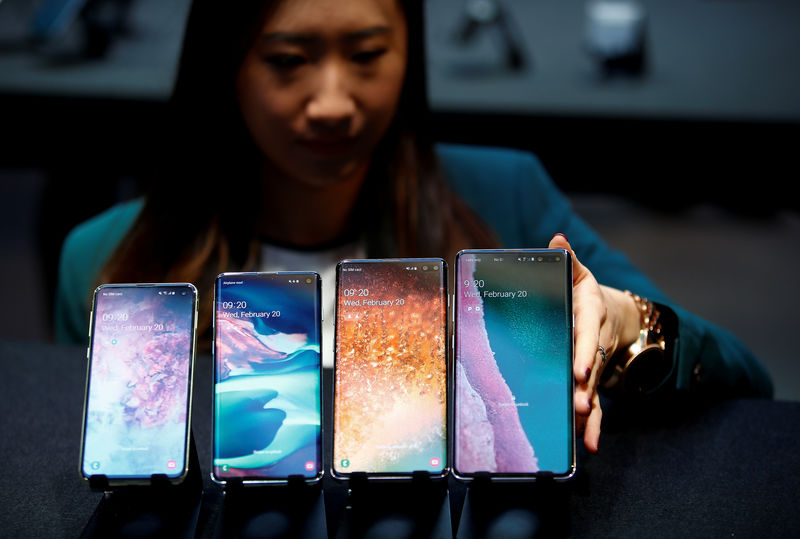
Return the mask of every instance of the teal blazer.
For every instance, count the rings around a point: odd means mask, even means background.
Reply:
[[[611,249],[572,209],[567,199],[554,184],[538,159],[528,152],[507,149],[441,144],[436,149],[440,165],[451,187],[494,231],[506,247],[546,247],[554,234],[560,232],[568,238],[577,256],[592,272],[599,283],[623,290],[629,290],[670,308],[677,314],[679,336],[675,347],[673,373],[665,390],[738,396],[772,397],[773,389],[770,377],[759,361],[730,333],[688,312],[673,302],[622,254]],[[143,204],[141,198],[116,205],[74,228],[65,239],[62,250],[55,304],[55,336],[59,342],[86,342],[91,292],[97,285],[97,276],[111,254],[132,225]]]

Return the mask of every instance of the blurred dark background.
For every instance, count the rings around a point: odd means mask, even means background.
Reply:
[[[800,3],[787,0],[672,0],[587,2],[568,0],[428,0],[429,95],[435,115],[431,128],[440,140],[516,147],[535,151],[578,210],[612,246],[622,250],[680,304],[736,333],[765,363],[775,379],[777,399],[800,400],[800,371],[794,365],[800,356],[791,344],[800,290],[795,272],[800,263],[800,219],[796,188],[796,148],[800,139]],[[7,306],[0,311],[0,338],[48,341],[51,337],[51,310],[60,244],[71,227],[118,201],[138,195],[153,169],[154,150],[170,143],[161,134],[189,0],[0,0],[0,290]],[[196,186],[213,194],[214,186]]]

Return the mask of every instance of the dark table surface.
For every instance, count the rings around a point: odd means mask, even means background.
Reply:
[[[579,474],[569,484],[490,491],[489,498],[501,504],[519,503],[519,497],[531,499],[526,507],[548,522],[548,532],[571,537],[596,536],[666,537],[683,536],[723,537],[756,537],[797,536],[800,501],[795,484],[800,473],[800,403],[759,400],[734,400],[712,403],[685,403],[665,409],[607,403],[599,455],[578,451]],[[0,495],[3,507],[0,518],[0,537],[80,537],[101,501],[102,494],[89,490],[78,477],[78,460],[86,366],[86,348],[26,342],[0,341],[0,357],[4,375],[0,380],[0,454],[5,472],[0,477]],[[212,537],[222,506],[222,490],[210,482],[210,357],[201,355],[197,358],[192,423],[204,486],[196,536]],[[486,501],[450,480],[449,499],[450,515],[460,537],[534,530],[512,514],[501,524],[476,533],[472,511]],[[346,490],[329,479],[324,482],[324,497],[328,513],[340,504]],[[335,535],[337,519],[328,516],[328,532]]]

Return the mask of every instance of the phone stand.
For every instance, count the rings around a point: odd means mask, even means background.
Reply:
[[[311,537],[328,538],[322,483],[307,484],[302,476],[290,476],[287,484],[244,486],[241,480],[229,480],[225,487],[224,499],[221,514],[217,521],[214,537]]]
[[[354,474],[350,477],[347,498],[335,536],[344,538],[359,537],[453,537],[450,513],[450,505],[446,480],[434,480],[426,473],[414,474],[411,481],[369,481],[364,474]]]
[[[202,498],[203,487],[198,457],[193,434],[190,441],[188,474],[180,484],[171,484],[165,474],[154,474],[149,485],[137,486],[113,487],[109,486],[107,477],[103,475],[91,476],[89,480],[90,487],[94,490],[102,490],[104,494],[91,518],[83,530],[82,537],[194,537]]]
[[[458,538],[516,537],[563,537],[569,535],[569,487],[565,484],[556,482],[551,478],[545,477],[529,482],[493,482],[487,475],[478,475],[468,486],[458,528]]]

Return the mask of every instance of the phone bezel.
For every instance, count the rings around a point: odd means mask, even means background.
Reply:
[[[373,482],[385,481],[389,482],[410,481],[422,477],[437,481],[445,480],[451,469],[450,463],[449,441],[451,429],[450,418],[450,357],[448,311],[450,306],[448,265],[444,259],[433,257],[425,258],[387,258],[365,259],[348,259],[340,261],[336,266],[335,315],[334,355],[331,390],[331,453],[330,472],[332,477],[338,481],[347,482],[357,477]],[[445,462],[440,473],[432,473],[426,470],[416,470],[405,472],[372,472],[356,471],[348,473],[338,472],[335,465],[336,384],[338,329],[339,304],[342,267],[347,264],[398,263],[425,263],[440,264],[439,272],[442,284],[443,304],[445,309],[443,325],[445,348],[445,393],[446,397],[445,422],[445,445],[444,456]]]
[[[551,478],[556,481],[566,481],[574,477],[577,470],[576,453],[576,437],[574,413],[574,377],[572,373],[572,367],[574,359],[574,315],[569,318],[569,350],[568,377],[570,381],[567,387],[568,397],[568,406],[572,413],[568,415],[570,424],[570,449],[571,455],[569,467],[564,473],[555,473],[548,471],[529,473],[505,473],[481,471],[475,472],[462,472],[457,469],[456,460],[457,429],[455,420],[456,408],[456,384],[455,375],[458,332],[457,324],[458,318],[459,299],[457,294],[459,277],[460,258],[465,255],[514,255],[526,253],[535,254],[561,254],[565,256],[566,263],[565,286],[567,309],[569,313],[573,313],[572,294],[572,278],[573,266],[571,253],[564,249],[536,248],[517,248],[513,249],[467,249],[459,251],[456,255],[454,266],[454,299],[452,303],[452,321],[453,327],[451,380],[450,381],[452,403],[450,407],[451,413],[450,422],[452,426],[449,451],[449,459],[453,476],[459,481],[470,482],[481,476],[497,482],[528,482]]]
[[[78,463],[79,473],[83,482],[91,486],[98,478],[102,478],[101,483],[110,487],[149,485],[156,481],[166,477],[169,483],[175,485],[182,483],[189,473],[189,468],[191,437],[191,426],[195,359],[196,355],[196,338],[198,307],[198,294],[195,286],[190,283],[174,282],[172,283],[109,283],[98,286],[93,292],[89,326],[89,340],[87,350],[87,361],[81,434],[80,454]],[[128,289],[131,288],[179,288],[188,289],[192,295],[192,301],[190,329],[190,347],[189,370],[187,378],[187,405],[186,412],[183,469],[178,473],[173,475],[165,474],[154,474],[150,476],[109,476],[105,474],[91,474],[87,476],[84,469],[84,457],[86,441],[86,431],[89,402],[89,391],[95,334],[96,314],[98,296],[101,291],[112,289]]]
[[[219,274],[215,280],[212,307],[212,374],[211,382],[212,388],[211,411],[211,463],[210,478],[214,483],[224,486],[234,483],[244,486],[255,486],[289,484],[295,477],[301,478],[305,484],[318,484],[323,478],[325,470],[324,455],[324,419],[323,415],[324,401],[323,381],[322,318],[322,301],[321,278],[319,274],[313,271],[274,271],[272,272],[227,272]],[[315,278],[317,318],[316,323],[320,343],[319,362],[319,408],[320,418],[319,457],[320,467],[314,477],[307,477],[299,474],[282,477],[268,478],[264,477],[240,478],[221,478],[216,475],[214,460],[215,456],[216,424],[216,374],[217,362],[216,349],[217,327],[217,315],[218,285],[221,278],[243,277],[262,277],[299,276]]]

